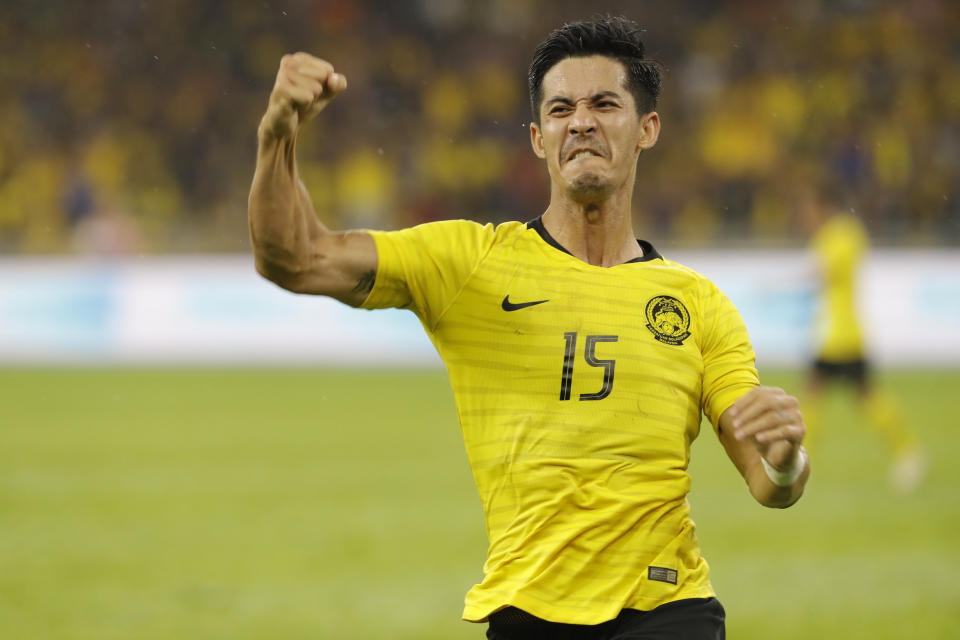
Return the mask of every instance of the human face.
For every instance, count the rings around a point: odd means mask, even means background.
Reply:
[[[659,120],[655,111],[638,117],[634,99],[626,87],[627,76],[623,64],[613,58],[598,56],[566,58],[555,65],[544,75],[542,86],[544,99],[540,105],[540,124],[531,123],[531,142],[535,153],[546,161],[553,185],[577,200],[598,198],[626,187],[632,189],[638,155],[642,149],[652,147],[659,133]]]

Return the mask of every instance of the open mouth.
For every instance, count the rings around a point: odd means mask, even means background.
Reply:
[[[599,153],[591,149],[580,149],[578,150],[574,150],[567,158],[567,162],[578,160],[591,157],[602,157]]]

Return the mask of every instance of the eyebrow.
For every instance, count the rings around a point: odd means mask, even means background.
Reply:
[[[618,93],[610,90],[598,92],[590,97],[590,101],[593,102],[606,98],[623,99]],[[572,105],[574,101],[567,97],[558,95],[551,98],[544,103],[548,107],[554,104]]]

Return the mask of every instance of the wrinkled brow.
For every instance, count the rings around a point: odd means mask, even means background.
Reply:
[[[572,106],[574,102],[571,98],[561,95],[557,95],[544,102],[547,107],[557,104]],[[618,93],[611,91],[602,91],[595,94],[588,99],[592,102],[596,102],[605,98],[623,99]]]

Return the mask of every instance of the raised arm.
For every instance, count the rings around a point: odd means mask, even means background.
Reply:
[[[352,306],[360,306],[372,288],[378,263],[375,245],[371,236],[363,231],[332,232],[318,220],[307,191],[299,177],[295,156],[297,134],[300,128],[318,113],[347,86],[346,78],[335,71],[330,63],[305,53],[283,56],[266,111],[259,125],[257,162],[248,202],[249,224],[257,271],[267,279],[290,291],[330,296]]]
[[[801,497],[810,472],[809,463],[802,441],[805,434],[805,426],[796,399],[778,388],[761,386],[755,388],[738,400],[720,416],[719,437],[728,455],[745,479],[754,498],[765,506],[782,508],[789,507]]]

